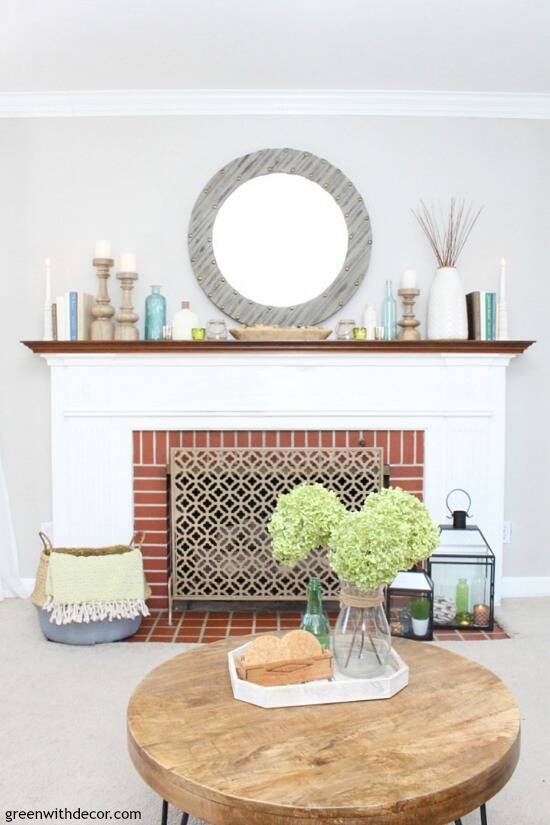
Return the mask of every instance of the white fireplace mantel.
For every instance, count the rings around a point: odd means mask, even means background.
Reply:
[[[506,370],[514,354],[509,352],[432,352],[290,351],[225,351],[221,348],[212,351],[176,352],[41,352],[51,369],[51,392],[53,531],[57,544],[75,545],[116,543],[131,537],[133,519],[132,472],[132,432],[138,430],[297,430],[415,429],[425,431],[425,500],[435,521],[446,521],[445,498],[450,489],[461,486],[470,492],[475,520],[482,528],[496,555],[496,592],[498,600],[502,578],[502,536],[504,491]]]

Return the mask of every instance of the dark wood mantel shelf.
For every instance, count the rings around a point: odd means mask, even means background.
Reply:
[[[288,352],[367,353],[457,354],[461,353],[478,354],[500,354],[517,355],[522,353],[535,342],[515,340],[507,341],[476,341],[460,340],[444,341],[426,340],[409,342],[401,341],[343,341],[301,342],[242,342],[229,340],[227,341],[139,341],[135,342],[109,341],[100,342],[94,341],[22,341],[24,345],[37,354],[143,354],[162,353],[166,354],[220,352],[234,353],[275,352]]]

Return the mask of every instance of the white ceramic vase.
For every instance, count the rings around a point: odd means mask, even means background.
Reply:
[[[450,267],[444,267],[438,269],[432,283],[429,296],[427,322],[427,337],[432,340],[443,339],[468,339],[468,329],[465,293],[460,276],[456,268]]]

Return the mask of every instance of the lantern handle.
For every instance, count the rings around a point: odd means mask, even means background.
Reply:
[[[467,497],[468,501],[468,505],[466,509],[466,518],[471,518],[472,517],[469,511],[471,506],[471,498],[468,492],[462,488],[453,488],[448,494],[446,498],[446,507],[451,515],[446,518],[453,518],[453,512],[449,505],[449,499],[452,494],[456,492],[461,492]]]

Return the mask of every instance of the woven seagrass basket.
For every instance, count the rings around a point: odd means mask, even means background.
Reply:
[[[44,532],[38,532],[43,545],[35,580],[35,586],[30,598],[33,604],[42,609],[47,600],[46,591],[46,583],[50,552],[64,553],[77,556],[100,556],[128,552],[137,547],[140,551],[143,540],[143,534],[136,534],[128,545],[118,545],[96,548],[54,548],[50,539]],[[151,597],[151,589],[144,574],[145,600]]]
[[[46,586],[50,554],[54,552],[59,553],[66,553],[77,556],[100,556],[128,552],[137,547],[140,551],[143,540],[143,534],[136,534],[128,545],[119,545],[97,548],[54,548],[48,536],[40,531],[39,535],[43,545],[36,575],[35,586],[30,598],[37,609],[40,627],[47,638],[52,641],[71,644],[91,644],[118,641],[134,634],[139,628],[142,618],[104,620],[88,623],[72,623],[64,625],[54,625],[49,620],[49,615],[43,608],[47,601]],[[144,597],[146,601],[151,595],[151,590],[144,573]]]

